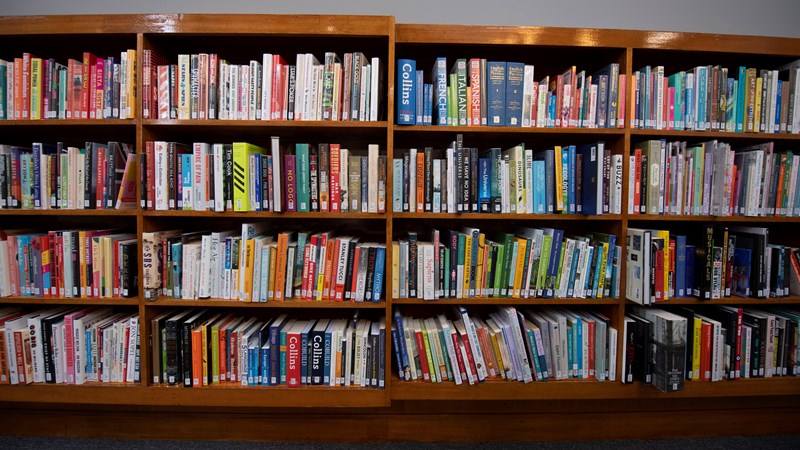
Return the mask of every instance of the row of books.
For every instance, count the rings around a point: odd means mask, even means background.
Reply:
[[[285,314],[269,319],[218,313],[205,309],[185,309],[166,312],[152,319],[151,340],[153,344],[152,361],[153,383],[189,387],[198,387],[223,384],[235,384],[247,386],[351,386],[383,389],[385,385],[385,317],[374,320],[359,317],[358,311],[351,318],[311,319],[291,318]]]
[[[769,229],[762,227],[732,227],[707,225],[701,229],[695,245],[690,244],[684,234],[672,234],[667,230],[628,229],[626,297],[630,300],[644,305],[680,297],[695,297],[706,300],[733,296],[762,298],[775,297],[785,297],[794,292],[800,293],[800,286],[795,285],[800,278],[800,268],[794,248],[769,243]]]
[[[24,385],[34,383],[69,384],[83,384],[87,382],[116,383],[140,383],[140,331],[138,314],[129,312],[118,312],[111,308],[63,306],[27,311],[17,307],[0,308],[0,378],[0,384]]]
[[[638,381],[650,384],[665,392],[682,391],[686,381],[713,381],[784,376],[797,376],[800,371],[800,355],[797,344],[800,326],[800,311],[785,307],[757,308],[716,305],[707,308],[675,308],[667,310],[655,308],[633,307],[624,319],[623,383]]]
[[[393,158],[393,212],[465,213],[470,212],[531,214],[574,213],[598,215],[605,213],[619,214],[621,210],[622,190],[622,155],[611,154],[606,150],[604,141],[580,146],[560,146],[536,152],[520,144],[504,151],[497,147],[482,151],[477,148],[465,148],[460,134],[445,151],[426,146],[423,150],[413,148],[402,152],[402,158]]]
[[[247,302],[281,301],[291,299],[331,301],[377,302],[381,300],[384,287],[385,245],[362,241],[359,237],[336,236],[329,232],[282,232],[273,237],[266,233],[268,223],[243,223],[240,234],[237,230],[218,232],[183,232],[176,230],[143,233],[145,298],[152,301],[162,296],[186,299],[211,298],[234,299]]]
[[[55,144],[34,142],[30,148],[7,145],[0,145],[0,209],[136,209],[136,191],[137,169],[135,149],[129,144],[112,141],[107,143],[87,142],[84,148],[69,146],[62,142]]]
[[[242,142],[209,144],[197,142],[192,145],[161,141],[147,141],[145,155],[140,160],[141,208],[151,210],[182,210],[299,212],[356,212],[383,213],[386,207],[386,155],[380,155],[377,143],[368,145],[366,151],[343,149],[340,144],[319,144],[297,143],[291,148],[281,147],[279,137],[272,137],[270,151],[256,145]]]
[[[572,66],[562,73],[535,81],[534,66],[517,62],[493,61],[478,58],[456,59],[448,74],[446,57],[440,57],[435,60],[428,83],[423,70],[417,70],[416,60],[400,58],[397,63],[397,123],[401,125],[547,127],[582,128],[623,128],[625,115],[624,108],[617,106],[625,104],[625,74],[619,74],[619,64],[613,63],[588,76],[585,70],[577,71],[576,66]]]
[[[361,52],[345,53],[342,58],[333,52],[325,52],[322,64],[312,53],[297,53],[295,65],[289,64],[281,55],[264,53],[260,60],[250,60],[248,64],[232,64],[213,53],[177,54],[177,64],[168,64],[165,59],[152,50],[143,50],[143,119],[176,119],[267,120],[376,121],[384,115],[381,110],[383,83],[382,67],[378,57],[368,58]]]
[[[668,142],[664,140],[651,140],[636,145],[629,164],[629,191],[628,214],[696,215],[727,216],[739,215],[755,217],[800,215],[800,197],[797,185],[800,155],[794,155],[792,151],[777,152],[773,150],[774,144],[770,142],[732,150],[730,145],[715,140],[688,146],[685,141]]]
[[[417,232],[408,232],[408,238],[393,242],[392,265],[393,294],[395,298],[419,298],[423,299],[492,297],[519,298],[591,298],[618,297],[621,250],[614,235],[602,233],[592,233],[588,236],[566,235],[563,230],[548,228],[539,229],[521,228],[515,233],[495,232],[493,241],[477,228],[462,228],[458,230],[446,230],[442,235],[438,229],[432,229],[430,241],[421,241]]]
[[[109,298],[132,297],[138,295],[138,241],[135,235],[114,230],[62,230],[37,233],[30,230],[21,229],[17,230],[0,230],[0,296],[33,296],[49,298]]]
[[[68,59],[67,64],[58,63],[52,58],[40,58],[26,52],[19,58],[7,61],[0,59],[0,120],[81,119],[126,119],[135,117],[136,107],[136,50],[122,51],[118,57],[110,56],[101,59],[89,52],[84,52],[82,60]]]
[[[509,306],[479,314],[455,306],[450,312],[432,317],[417,318],[395,311],[392,332],[392,346],[399,378],[406,381],[417,380],[434,383],[451,381],[458,385],[465,383],[471,385],[492,379],[524,382],[571,379],[616,380],[617,331],[605,315],[586,310],[568,310],[559,308],[522,309]]]
[[[800,133],[800,115],[796,112],[800,106],[797,102],[799,92],[798,77],[800,70],[796,62],[775,70],[759,70],[740,66],[737,73],[718,65],[698,66],[693,69],[666,75],[663,66],[646,66],[633,73],[635,92],[632,103],[634,114],[631,127],[641,129],[678,130],[708,130],[734,132],[788,133]]]

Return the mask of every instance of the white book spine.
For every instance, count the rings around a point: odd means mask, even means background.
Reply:
[[[262,56],[261,96],[260,103],[261,116],[260,116],[261,120],[269,120],[272,116],[271,102],[272,98],[272,91],[271,93],[272,83],[273,55],[265,52]]]
[[[369,121],[378,121],[378,111],[380,95],[379,89],[380,61],[376,56],[371,59],[370,84],[369,115]]]

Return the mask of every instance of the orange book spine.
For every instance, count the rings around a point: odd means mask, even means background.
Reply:
[[[221,326],[219,330],[218,346],[219,348],[219,356],[218,360],[219,364],[219,378],[220,382],[226,381],[227,377],[227,363],[229,360],[227,354],[227,333],[226,329]]]
[[[782,206],[784,191],[783,186],[784,188],[785,177],[786,175],[787,157],[785,153],[780,155],[779,173],[778,177],[776,198],[775,205],[775,216],[781,216]]]
[[[329,238],[327,243],[326,258],[324,269],[323,288],[321,294],[321,300],[330,300],[330,288],[332,277],[332,273],[335,269],[334,265],[336,255],[333,253],[338,253],[338,239],[333,239]]]
[[[202,356],[202,346],[201,331],[199,327],[196,328],[191,331],[192,346],[192,387],[203,387]]]
[[[277,269],[275,281],[275,286],[274,295],[276,301],[284,301],[284,292],[283,287],[285,286],[286,268],[286,256],[288,245],[288,235],[285,233],[281,233],[278,238],[277,255]]]
[[[82,87],[81,94],[80,117],[74,117],[84,119],[89,118],[90,101],[91,93],[94,89],[94,83],[90,84],[91,76],[93,71],[96,71],[96,63],[97,57],[88,52],[83,52],[82,77]]]

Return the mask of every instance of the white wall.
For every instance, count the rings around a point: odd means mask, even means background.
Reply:
[[[800,0],[553,0],[352,0],[346,1],[320,0],[77,0],[0,0],[0,15],[108,14],[115,13],[282,13],[395,15],[398,23],[433,23],[499,25],[527,25],[684,31],[773,36],[800,37]]]

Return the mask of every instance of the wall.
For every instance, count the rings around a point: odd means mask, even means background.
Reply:
[[[527,25],[684,31],[771,36],[800,37],[797,21],[800,16],[800,0],[576,0],[561,2],[554,0],[357,0],[340,1],[324,0],[172,0],[1,0],[0,15],[104,14],[119,13],[294,13],[395,15],[398,23],[433,23],[499,25]]]

